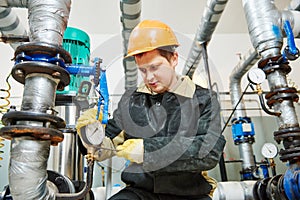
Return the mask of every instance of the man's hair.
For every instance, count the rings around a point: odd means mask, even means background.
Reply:
[[[168,46],[164,47],[161,47],[156,49],[162,57],[165,57],[168,61],[169,63],[171,60],[171,59],[175,52],[176,48],[175,46]],[[143,53],[141,53],[134,56],[139,57],[140,57],[145,53],[147,53],[145,52]]]

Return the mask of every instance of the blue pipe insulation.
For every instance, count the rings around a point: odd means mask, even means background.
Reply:
[[[299,163],[292,164],[291,163],[284,175],[283,186],[285,193],[289,200],[291,200],[300,199],[300,163],[298,162]]]

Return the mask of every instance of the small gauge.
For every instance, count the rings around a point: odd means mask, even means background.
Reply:
[[[249,71],[247,75],[249,82],[256,85],[261,84],[266,78],[266,76],[263,70],[259,68],[254,68],[250,70]]]
[[[278,152],[277,146],[275,144],[271,143],[265,143],[262,147],[261,151],[262,155],[266,158],[273,158],[277,156]]]
[[[84,143],[88,144],[86,145],[96,146],[101,144],[105,135],[105,131],[103,125],[98,121],[95,122],[81,128],[81,137]]]

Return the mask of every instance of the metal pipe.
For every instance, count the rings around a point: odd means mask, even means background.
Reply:
[[[298,100],[298,96],[296,94],[296,89],[288,86],[286,75],[290,72],[290,67],[287,62],[283,62],[281,52],[283,38],[282,29],[283,25],[282,21],[291,18],[288,12],[281,14],[274,5],[274,1],[266,0],[255,1],[247,0],[243,0],[243,4],[247,21],[251,40],[253,45],[262,57],[262,59],[259,63],[258,66],[264,70],[266,74],[270,89],[270,93],[266,97],[268,100],[268,105],[274,108],[274,112],[280,112],[281,114],[278,118],[279,130],[274,132],[275,139],[279,144],[282,140],[285,149],[281,149],[280,154],[281,155],[280,159],[284,162],[289,161],[290,166],[283,179],[281,175],[271,178],[264,191],[257,191],[258,194],[262,193],[270,198],[274,197],[282,199],[281,195],[288,196],[288,199],[299,199],[299,184],[300,182],[298,178],[299,170],[299,154],[300,142],[299,137],[300,129],[296,113],[293,102]],[[288,20],[294,24],[298,24],[290,20]],[[284,183],[284,191],[283,191],[282,183]],[[263,182],[257,184],[263,185]]]
[[[140,22],[141,10],[141,1],[139,0],[120,0],[121,20],[122,26],[123,50],[123,54],[126,55],[129,36],[133,28]],[[132,88],[137,86],[137,82],[138,76],[137,69],[134,58],[132,57],[123,60],[123,64],[125,75],[125,89],[127,89]]]
[[[276,55],[276,56],[281,54],[280,52],[282,47],[283,41],[281,27],[282,27],[281,20],[281,14],[275,6],[273,1],[267,0],[254,1],[248,0],[243,0],[243,5],[248,26],[248,30],[250,34],[250,38],[252,43],[254,47],[262,58],[263,59]]]
[[[57,192],[47,185],[47,175],[46,171],[51,141],[46,139],[44,140],[37,140],[33,137],[23,136],[22,135],[13,139],[12,146],[9,177],[10,181],[11,192],[15,200],[32,199],[55,199],[55,193]],[[29,41],[35,45],[47,43],[53,45],[47,50],[52,52],[61,46],[64,32],[66,28],[70,10],[71,0],[42,0],[28,1],[22,0],[18,1],[14,0],[1,0],[0,6],[9,7],[28,7],[29,28],[30,26]],[[31,71],[31,73],[24,74],[24,89],[21,109],[22,113],[37,113],[53,115],[53,111],[55,99],[55,94],[59,81],[54,75],[43,73],[39,69],[38,72]],[[50,123],[46,123],[35,120],[24,120],[17,121],[15,126],[20,127],[32,127],[35,131],[39,128],[52,128]],[[27,69],[31,67],[37,70],[38,62],[34,67],[35,61],[29,61]],[[48,64],[47,67],[52,64]],[[51,49],[53,46],[54,50]]]
[[[300,9],[300,0],[291,0],[290,4],[288,5],[288,9],[291,10],[295,10],[299,11]]]
[[[234,181],[230,181],[228,182],[219,182],[217,183],[217,187],[213,194],[213,200],[253,200],[254,198],[252,191],[256,181],[244,181],[240,182]]]
[[[242,101],[238,104],[237,103],[242,94],[241,84],[241,80],[243,76],[247,73],[252,66],[258,61],[259,57],[258,53],[255,50],[250,52],[248,57],[247,58],[240,61],[232,71],[230,76],[229,89],[230,87],[231,104],[234,109],[234,107],[237,105],[237,106],[234,116],[235,118],[244,117],[246,116],[245,105],[244,100],[240,100]]]
[[[199,25],[190,51],[186,62],[182,73],[191,77],[193,76],[194,72],[198,65],[200,61],[202,52],[201,45],[203,42],[209,42],[214,31],[217,25],[225,7],[228,1],[229,0],[208,0]]]
[[[232,107],[236,109],[234,113],[234,118],[238,119],[247,116],[245,108],[245,104],[243,98],[241,100],[242,93],[241,84],[241,80],[244,75],[258,60],[259,57],[256,51],[252,51],[246,59],[241,60],[238,64],[233,70],[230,76],[230,94]],[[239,149],[240,157],[242,161],[242,171],[250,171],[255,168],[255,163],[253,151],[252,147],[252,143],[239,143]]]
[[[254,157],[252,145],[251,143],[243,143],[239,144],[239,149],[240,155],[242,162],[242,167],[243,171],[251,171],[256,167]]]
[[[91,191],[93,180],[93,176],[94,164],[94,160],[88,160],[87,163],[87,177],[86,182],[83,189],[79,192],[75,193],[68,194],[70,193],[57,193],[56,196],[56,200],[63,200],[61,199],[74,200],[82,199]]]
[[[47,174],[46,170],[47,164],[47,160],[49,155],[50,141],[40,141],[38,142],[27,137],[17,137],[12,140],[11,145],[10,163],[9,172],[9,177],[10,189],[12,197],[16,200],[33,199],[54,199],[54,191],[48,189],[46,184],[47,180]]]
[[[2,33],[2,37],[6,35],[26,36],[27,36],[27,34],[26,30],[22,25],[18,17],[14,11],[10,8],[4,8],[0,7],[0,32]],[[15,49],[21,44],[17,43],[10,43],[10,46],[14,49]]]

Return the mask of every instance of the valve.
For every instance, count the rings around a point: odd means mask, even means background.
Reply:
[[[254,137],[255,133],[254,130],[254,126],[249,117],[241,117],[238,119],[234,118],[232,121],[232,133],[234,141],[235,144],[244,143],[244,142],[249,143],[253,143],[254,141]]]

